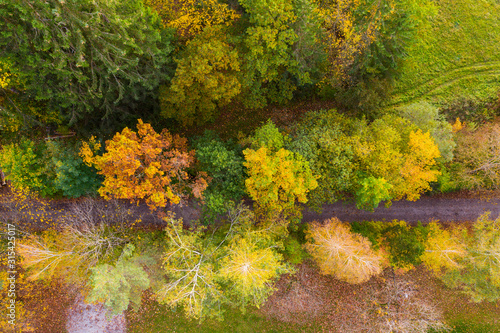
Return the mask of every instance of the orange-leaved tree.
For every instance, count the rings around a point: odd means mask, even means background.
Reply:
[[[87,165],[94,166],[105,178],[103,185],[99,190],[100,195],[107,199],[129,199],[133,201],[144,199],[150,208],[154,210],[159,207],[165,207],[168,202],[178,204],[189,188],[195,197],[202,198],[202,192],[207,186],[207,180],[201,172],[194,181],[190,181],[186,170],[194,161],[194,151],[187,151],[187,140],[177,135],[173,136],[165,129],[159,134],[154,131],[150,124],[145,124],[139,119],[136,132],[126,128],[120,133],[116,133],[114,137],[106,142],[106,152],[101,156],[94,154],[94,150],[86,143],[82,144],[81,155]]]
[[[351,231],[349,226],[336,218],[332,218],[321,223],[315,222],[309,225],[306,235],[307,242],[305,246],[308,252],[312,255],[319,267],[322,274],[331,274],[341,280],[351,283],[359,283],[367,281],[373,276],[382,272],[384,258],[372,250],[370,241],[366,238]]]

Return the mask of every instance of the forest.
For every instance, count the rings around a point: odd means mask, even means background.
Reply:
[[[130,332],[500,332],[500,217],[486,212],[473,221],[423,221],[416,223],[399,220],[341,221],[335,216],[307,223],[302,218],[306,208],[319,213],[328,205],[341,202],[369,212],[401,200],[416,201],[423,197],[447,199],[478,197],[494,201],[500,197],[500,1],[493,0],[0,0],[0,168],[3,184],[0,190],[0,292],[2,296],[0,332],[73,332],[66,319],[75,300],[103,306],[107,319],[122,318]],[[193,210],[197,218],[182,218]]]

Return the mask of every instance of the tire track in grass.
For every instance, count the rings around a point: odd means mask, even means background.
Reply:
[[[476,77],[478,78],[500,76],[500,61],[492,61],[490,62],[483,62],[453,69],[441,75],[428,80],[418,85],[418,86],[396,94],[393,97],[389,107],[395,107],[412,103],[441,89],[445,89],[462,80]]]

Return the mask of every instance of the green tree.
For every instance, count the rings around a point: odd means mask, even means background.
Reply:
[[[114,265],[106,264],[99,265],[91,269],[92,271],[89,282],[91,289],[85,300],[91,302],[103,302],[105,306],[109,309],[112,316],[121,313],[128,308],[130,302],[137,307],[141,304],[142,291],[148,288],[150,284],[150,280],[148,275],[139,263],[132,257],[135,247],[131,244],[126,244],[121,255]]]
[[[54,186],[59,193],[66,197],[76,198],[83,196],[96,196],[98,189],[101,185],[103,180],[101,176],[97,174],[97,169],[87,166],[79,154],[80,142],[74,144],[55,141],[46,141],[47,150],[46,153],[50,159],[50,166],[55,172]]]
[[[1,0],[0,5],[0,59],[8,58],[23,84],[23,92],[36,100],[46,101],[52,109],[59,110],[71,125],[83,117],[99,119],[123,118],[130,109],[128,105],[135,101],[142,101],[149,97],[161,82],[169,78],[168,67],[171,60],[169,55],[173,48],[170,44],[172,37],[171,31],[161,29],[161,23],[157,16],[144,6],[141,0],[109,1],[72,0],[63,2],[55,0],[41,1],[23,0],[19,1]]]
[[[245,89],[243,99],[246,105],[253,107],[260,107],[265,105],[269,102],[284,102],[290,100],[293,96],[293,92],[296,88],[296,80],[300,85],[310,82],[309,74],[299,62],[300,58],[294,57],[293,48],[298,38],[293,26],[296,20],[296,14],[294,8],[294,2],[290,0],[239,0],[248,18],[248,24],[242,41],[243,55],[242,65],[244,76],[243,85]]]
[[[352,191],[357,181],[356,172],[358,167],[355,162],[355,151],[354,146],[356,142],[353,137],[349,136],[345,129],[348,119],[333,110],[323,110],[319,111],[308,112],[292,130],[292,142],[288,145],[292,151],[300,154],[308,161],[313,173],[321,176],[317,181],[319,186],[309,193],[310,205],[319,210],[324,203],[332,203],[344,197],[344,193]]]
[[[357,208],[362,209],[373,211],[378,206],[381,201],[391,199],[390,190],[392,185],[388,183],[384,178],[375,178],[372,176],[361,180],[359,189],[356,192],[356,204]]]
[[[243,164],[244,158],[240,146],[229,141],[224,143],[214,132],[206,131],[204,135],[196,139],[193,144],[195,151],[195,156],[199,164],[199,169],[207,174],[212,179],[204,193],[204,205],[205,218],[212,220],[218,214],[224,213],[226,209],[226,204],[228,201],[239,202],[245,194],[245,172]]]

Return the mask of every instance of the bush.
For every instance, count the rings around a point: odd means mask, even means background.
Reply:
[[[302,244],[294,237],[290,235],[284,240],[284,257],[289,263],[294,264],[301,264],[307,256],[307,252],[303,249]]]
[[[7,179],[11,181],[13,187],[19,188],[25,187],[32,191],[37,192],[43,196],[52,195],[57,192],[54,182],[55,176],[55,172],[51,165],[51,162],[46,153],[47,148],[45,144],[41,143],[37,143],[29,139],[22,138],[19,143],[15,143],[4,146],[1,151],[0,158],[0,165],[5,174]]]
[[[230,200],[238,203],[245,194],[244,180],[245,176],[245,172],[243,164],[244,160],[241,149],[238,145],[231,142],[222,142],[214,132],[206,131],[204,135],[194,140],[195,156],[199,163],[199,169],[207,174],[212,179],[204,193],[204,214],[209,222],[218,214],[226,212],[226,203]]]
[[[83,159],[78,155],[80,143],[74,144],[65,144],[61,142],[53,141],[47,141],[47,152],[50,157],[51,164],[55,169],[56,176],[54,180],[54,185],[58,192],[67,197],[75,198],[83,196],[96,196],[98,188],[102,185],[103,177],[97,174],[97,170],[84,164]]]
[[[11,144],[3,147],[0,159],[0,164],[6,175],[14,187],[25,187],[44,196],[60,194],[66,197],[76,198],[82,196],[95,194],[102,181],[102,177],[98,176],[95,169],[85,165],[82,159],[78,154],[78,144],[65,143],[53,141],[37,142],[24,138],[17,144]]]

